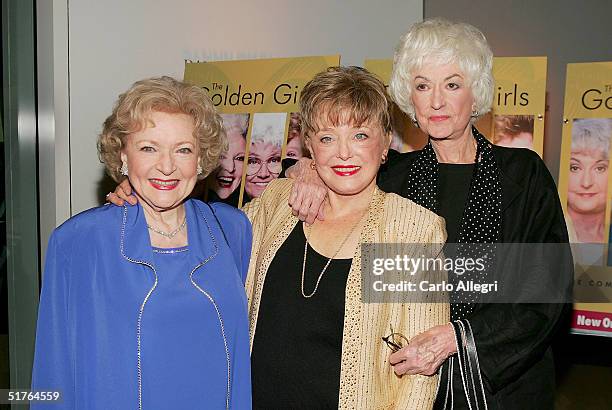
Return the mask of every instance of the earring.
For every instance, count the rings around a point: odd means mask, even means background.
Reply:
[[[479,113],[478,111],[474,109],[472,112],[471,116],[474,117],[472,118],[478,117]]]
[[[316,170],[316,164],[314,160],[312,160],[310,164],[310,168],[313,170]]]
[[[383,154],[381,162],[381,164],[385,164],[387,161],[387,154]]]
[[[197,175],[201,175],[203,172],[202,166],[199,163],[197,166]]]
[[[125,176],[128,176],[128,166],[126,162],[122,162],[122,165],[120,169],[120,173]]]

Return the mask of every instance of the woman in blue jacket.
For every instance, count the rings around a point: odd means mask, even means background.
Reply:
[[[205,91],[167,77],[138,81],[121,96],[105,123],[98,142],[100,156],[111,176],[119,182],[127,177],[140,202],[136,207],[99,207],[84,212],[70,219],[54,231],[49,243],[39,313],[32,389],[59,390],[64,395],[60,408],[76,409],[251,408],[247,310],[243,285],[251,249],[251,225],[241,211],[222,204],[209,205],[187,198],[197,181],[215,169],[226,143],[222,123]]]

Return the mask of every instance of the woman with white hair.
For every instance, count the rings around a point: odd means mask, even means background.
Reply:
[[[401,154],[390,151],[386,168],[379,173],[378,182],[382,189],[404,196],[445,218],[449,243],[568,243],[568,236],[555,184],[543,161],[531,150],[500,147],[491,144],[472,124],[491,109],[494,91],[492,71],[492,52],[483,34],[471,25],[434,19],[414,24],[402,38],[396,50],[389,90],[395,101],[429,137],[429,142],[422,150]],[[451,292],[451,323],[434,327],[412,338],[409,345],[390,356],[397,375],[414,374],[430,375],[439,372],[441,377],[436,404],[438,408],[552,409],[554,401],[554,369],[550,344],[568,305],[560,303],[532,304],[507,303],[484,304],[455,292]],[[301,161],[286,174],[297,179],[290,202],[295,213],[311,222],[319,212],[320,183],[308,168],[308,161]],[[572,288],[571,257],[561,256],[554,261],[559,266],[545,266],[537,280],[548,280],[550,275],[565,295]],[[449,273],[449,279],[456,280],[456,276]]]
[[[578,119],[573,122],[568,184],[568,195],[567,210],[573,226],[575,235],[575,242],[603,243],[605,239],[605,216],[608,180],[610,139],[612,135],[612,119]]]
[[[248,158],[246,182],[245,187],[245,191],[250,198],[255,198],[260,196],[270,182],[278,177],[281,170],[281,149],[283,142],[286,117],[286,113],[257,113],[254,118],[251,136],[251,143]]]

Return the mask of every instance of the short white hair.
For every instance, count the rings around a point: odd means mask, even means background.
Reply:
[[[280,146],[283,144],[286,119],[287,115],[286,113],[256,113],[254,116],[251,135],[251,143],[261,142],[268,143]]]
[[[223,121],[223,125],[228,135],[232,131],[236,131],[244,137],[246,137],[247,131],[248,130],[249,114],[220,114]]]
[[[577,119],[573,121],[572,127],[571,152],[594,151],[600,151],[605,159],[609,159],[610,140],[612,136],[612,119],[604,118],[599,118],[595,119]]]
[[[454,22],[439,18],[433,18],[414,24],[402,37],[395,50],[393,66],[389,87],[391,96],[400,108],[414,119],[415,113],[411,98],[413,86],[413,71],[431,63],[446,64],[456,63],[466,76],[475,101],[476,117],[482,116],[491,110],[494,93],[494,80],[492,72],[493,60],[493,53],[483,33],[473,26],[466,23]]]

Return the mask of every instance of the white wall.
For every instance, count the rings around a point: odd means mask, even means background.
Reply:
[[[341,54],[343,64],[362,65],[365,58],[389,58],[397,40],[410,24],[423,18],[423,0],[260,0],[256,1],[214,0],[52,0],[56,3],[67,3],[69,26],[69,114],[71,214],[99,205],[103,196],[111,187],[103,184],[103,167],[97,160],[96,137],[117,96],[138,79],[165,74],[182,78],[184,59],[204,60],[278,57]]]

